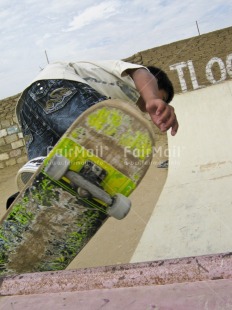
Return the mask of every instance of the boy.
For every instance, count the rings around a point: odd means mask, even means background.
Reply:
[[[21,125],[26,144],[29,160],[39,156],[47,156],[47,150],[56,143],[63,134],[79,115],[92,105],[109,98],[116,99],[121,99],[138,105],[143,112],[148,112],[154,124],[162,131],[166,131],[171,129],[171,134],[175,135],[178,129],[178,122],[173,107],[167,104],[172,100],[174,93],[172,84],[165,73],[161,70],[155,67],[146,67],[121,61],[107,61],[91,62],[84,61],[71,63],[59,62],[48,65],[36,78],[33,82],[23,93],[16,108],[17,117]]]
[[[16,108],[16,113],[25,139],[29,162],[22,167],[18,173],[18,185],[23,186],[29,180],[31,176],[42,162],[44,157],[79,115],[91,106],[99,102],[110,98],[115,99],[120,99],[138,105],[141,110],[150,114],[151,119],[156,126],[163,132],[171,129],[171,134],[175,135],[178,129],[178,122],[173,107],[168,105],[174,96],[174,92],[172,84],[166,74],[161,69],[154,67],[146,67],[121,61],[105,61],[93,62],[81,61],[79,62],[58,62],[47,66],[36,78],[32,83],[22,94]],[[16,193],[9,198],[7,202],[7,209],[14,200],[18,193]]]

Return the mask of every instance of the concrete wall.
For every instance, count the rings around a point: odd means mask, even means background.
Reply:
[[[167,72],[174,84],[175,92],[178,93],[199,89],[208,86],[213,85],[232,78],[232,27],[231,27],[205,34],[158,47],[140,52],[124,60],[131,62],[146,65],[154,65],[161,68]]]
[[[27,159],[24,140],[17,123],[14,111],[15,111],[15,106],[18,99],[19,95],[17,95],[4,99],[0,101],[0,169],[17,164],[26,162]]]

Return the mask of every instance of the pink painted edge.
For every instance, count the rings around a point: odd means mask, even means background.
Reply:
[[[158,285],[162,285],[178,283],[202,281],[225,279],[232,279],[232,252],[220,254],[164,260],[149,262],[92,268],[51,272],[32,273],[8,276],[0,278],[0,296],[37,294],[48,293],[70,292],[75,291],[86,291],[96,289],[106,289]]]

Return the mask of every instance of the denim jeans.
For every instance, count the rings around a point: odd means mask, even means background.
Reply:
[[[30,87],[22,96],[23,103],[20,113],[20,120],[28,154],[28,158],[31,159],[40,156],[46,156],[50,148],[56,144],[56,143],[78,116],[91,106],[108,98],[99,93],[88,85],[74,81],[64,80],[43,80],[33,83]]]

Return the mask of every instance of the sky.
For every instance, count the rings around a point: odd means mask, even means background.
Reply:
[[[80,1],[76,0],[0,0],[0,33],[1,37],[0,60],[0,99],[15,95],[27,87],[36,76],[49,62],[62,61],[95,60],[122,59],[133,55],[138,52],[198,35],[196,20],[201,34],[232,26],[232,0],[188,0],[184,1],[176,0],[93,0]]]

